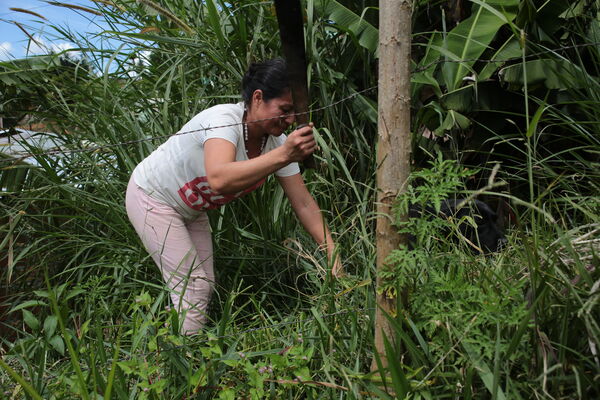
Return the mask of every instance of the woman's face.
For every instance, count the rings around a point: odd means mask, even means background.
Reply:
[[[280,135],[294,122],[295,118],[293,114],[293,102],[290,90],[286,90],[281,96],[265,101],[261,89],[254,92],[252,103],[248,120],[263,120],[256,123],[265,134],[276,136]]]

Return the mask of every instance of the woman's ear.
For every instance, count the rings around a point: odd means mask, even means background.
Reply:
[[[256,105],[261,104],[259,103],[263,101],[263,94],[262,90],[258,89],[254,91],[252,97],[252,102],[253,106],[255,103]]]

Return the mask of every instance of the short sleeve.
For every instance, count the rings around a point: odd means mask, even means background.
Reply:
[[[275,175],[279,177],[285,177],[294,175],[300,173],[300,169],[298,163],[293,162],[283,167],[275,172]],[[266,147],[266,151],[270,151],[274,149],[283,145],[287,138],[286,134],[282,134],[276,137],[275,136],[271,136],[268,141]]]
[[[279,177],[285,177],[294,175],[300,173],[300,169],[298,163],[294,162],[293,162],[275,172],[275,175]]]
[[[204,142],[209,139],[216,138],[224,139],[232,143],[237,148],[241,133],[241,125],[243,109],[238,109],[239,105],[224,105],[211,108],[209,113],[204,116],[206,130]]]
[[[205,128],[206,129],[204,137],[203,144],[209,139],[217,138],[224,139],[230,142],[237,147],[238,145],[238,137],[239,137],[236,127],[220,127],[216,125],[210,125]]]
[[[192,131],[196,130],[200,133],[199,137],[202,145],[209,139],[215,138],[224,139],[232,143],[237,149],[241,135],[241,121],[243,113],[243,107],[238,104],[225,104],[209,108],[197,115],[182,128],[182,131]]]

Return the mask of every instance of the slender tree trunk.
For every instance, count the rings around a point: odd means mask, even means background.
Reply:
[[[410,59],[411,37],[411,15],[412,11],[411,0],[381,0],[380,4],[379,17],[379,73],[378,96],[378,135],[377,162],[379,167],[377,173],[377,211],[378,215],[376,228],[377,254],[377,289],[382,288],[382,282],[379,272],[385,268],[385,260],[392,250],[397,249],[402,240],[407,240],[400,236],[392,225],[391,207],[398,194],[403,191],[410,171],[411,134],[410,133]],[[377,294],[378,308],[376,312],[375,329],[375,350],[381,358],[384,367],[398,360],[387,360],[384,344],[384,337],[394,344],[393,329],[384,314],[396,315],[396,299],[387,297],[385,293]],[[377,363],[373,360],[371,369],[377,369]]]

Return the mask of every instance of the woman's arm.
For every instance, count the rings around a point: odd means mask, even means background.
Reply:
[[[235,161],[236,147],[227,140],[218,138],[208,139],[204,145],[204,152],[205,168],[208,182],[212,190],[220,194],[232,194],[250,187],[267,176],[290,163],[301,160],[314,151],[316,144],[312,132],[312,125],[293,131],[287,138],[283,145],[267,153],[246,161]]]
[[[332,272],[333,276],[338,276],[343,273],[341,263],[338,255],[335,250],[335,244],[328,228],[324,222],[324,218],[318,205],[307,189],[300,174],[296,174],[288,177],[277,177],[280,183],[291,204],[293,209],[299,220],[307,231],[319,245],[326,249],[330,263],[334,257]]]

